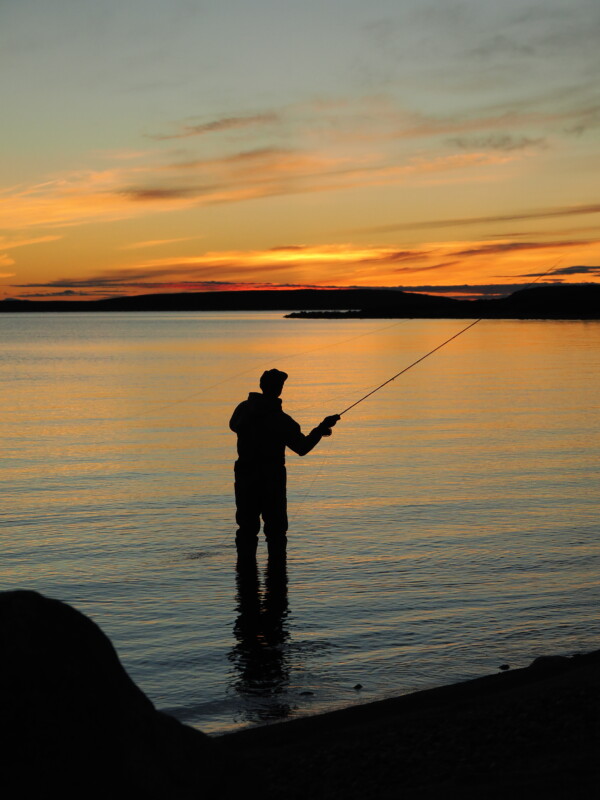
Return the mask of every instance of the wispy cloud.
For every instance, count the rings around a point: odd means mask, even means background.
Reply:
[[[492,244],[487,244],[474,248],[456,251],[455,255],[461,257],[502,254],[526,250],[552,250],[562,248],[567,248],[582,247],[591,244],[596,244],[599,240],[589,240],[587,241],[559,241],[537,242],[499,242]]]
[[[382,268],[393,272],[397,267],[398,262],[407,263],[412,260],[417,264],[427,257],[427,252],[419,249],[400,251],[394,248],[376,246],[360,247],[350,244],[326,244],[313,246],[296,244],[251,251],[210,251],[197,256],[151,259],[132,267],[123,267],[80,278],[64,278],[41,283],[18,284],[20,288],[39,288],[132,287],[165,285],[193,281],[241,282],[245,280],[253,284],[260,275],[273,274],[277,284],[336,284],[339,277],[343,284],[348,284],[347,275],[364,276],[380,273]],[[321,273],[323,280],[315,280],[314,275]]]
[[[258,114],[222,117],[205,122],[194,124],[186,124],[180,127],[179,131],[171,134],[157,134],[151,135],[148,137],[159,141],[164,140],[180,139],[233,130],[243,128],[272,125],[277,122],[279,118],[278,114],[271,112],[267,112]]]
[[[204,292],[250,290],[332,289],[347,288],[360,288],[347,286],[341,287],[336,285],[303,283],[279,283],[255,281],[229,281],[209,280],[203,281],[181,280],[182,281],[138,282],[120,283],[116,285],[106,284],[106,288],[98,288],[94,285],[81,291],[67,290],[60,292],[29,292],[19,293],[18,297],[27,298],[88,297],[110,297],[131,294],[133,289],[140,293]]]
[[[29,237],[25,238],[19,237],[13,238],[5,236],[0,236],[0,249],[6,250],[54,241],[61,239],[62,237],[58,235],[44,235],[46,236]]]
[[[532,220],[595,214],[600,213],[600,203],[571,206],[566,206],[496,215],[486,215],[474,217],[439,218],[408,223],[401,223],[362,229],[364,233],[380,233],[405,230],[451,227],[459,226]]]
[[[288,151],[269,149],[195,163],[191,162],[175,167],[183,173],[173,176],[169,185],[163,177],[163,183],[122,189],[118,193],[136,201],[158,202],[189,199],[199,204],[229,203],[265,197],[340,190],[354,188],[426,180],[435,175],[460,174],[463,180],[468,179],[469,172],[485,167],[502,165],[510,160],[511,156],[484,152],[456,154],[432,158],[416,157],[399,164],[371,157],[360,160],[301,151]],[[196,172],[213,179],[206,184],[198,184],[193,180]]]
[[[93,222],[126,219],[152,212],[171,211],[195,206],[242,202],[267,197],[334,191],[389,184],[407,184],[435,179],[469,180],[480,169],[500,167],[514,158],[512,154],[493,152],[460,153],[430,158],[416,156],[399,162],[377,153],[358,156],[340,155],[297,149],[264,148],[230,154],[226,156],[178,163],[117,168],[98,171],[79,171],[0,195],[0,211],[5,226],[14,230],[38,227],[65,227]]]
[[[552,112],[540,111],[520,111],[502,110],[498,113],[486,115],[481,113],[457,114],[450,116],[437,116],[421,114],[415,114],[405,120],[396,130],[396,136],[402,138],[426,138],[487,131],[498,132],[492,136],[492,140],[502,141],[502,137],[507,136],[512,139],[515,130],[526,128],[536,130],[549,130],[559,125],[572,124],[582,124],[598,111],[597,107],[592,108],[578,108]]]
[[[438,285],[450,285],[445,275],[463,277],[462,285],[492,284],[502,271],[511,273],[512,282],[516,285],[532,275],[548,275],[548,280],[567,281],[579,275],[597,276],[597,267],[567,267],[547,273],[547,260],[553,251],[564,252],[568,258],[589,254],[593,257],[600,256],[600,242],[592,241],[585,242],[555,241],[550,243],[493,242],[452,242],[423,244],[417,247],[401,249],[382,245],[360,246],[352,243],[311,245],[303,244],[287,244],[260,250],[231,250],[209,251],[196,255],[146,259],[133,266],[125,266],[92,274],[40,282],[15,284],[19,288],[130,291],[134,289],[146,291],[163,290],[197,290],[212,283],[225,284],[287,286],[397,286],[400,275],[407,285],[421,285],[421,273],[436,273]]]
[[[596,277],[600,277],[600,266],[569,266],[552,271],[554,276],[565,276],[582,275]],[[530,273],[525,276],[527,277],[537,277],[546,273]]]
[[[197,240],[200,237],[180,237],[175,238],[141,241],[123,245],[121,249],[126,250],[133,250],[150,248],[164,246],[182,242]]]
[[[190,186],[186,187],[154,187],[124,188],[117,193],[134,201],[148,202],[180,200],[193,197],[198,197],[210,190],[206,187],[198,186]]]
[[[429,294],[438,294],[454,296],[459,296],[465,298],[502,297],[524,288],[528,284],[520,283],[465,284],[456,284],[446,283],[437,285],[428,284],[422,285],[417,284],[415,285],[400,287],[412,292],[421,292]],[[536,287],[556,285],[556,282],[537,282]]]
[[[91,292],[90,290],[82,291],[76,291],[68,289],[60,292],[36,292],[38,293],[30,292],[20,294],[20,297],[25,298],[49,299],[54,298],[59,298],[88,297],[92,294],[99,294],[96,292]],[[100,296],[105,296],[105,292],[100,292]]]
[[[95,299],[122,296],[133,294],[162,293],[239,291],[244,290],[350,289],[364,288],[375,289],[387,288],[413,293],[435,294],[464,299],[475,299],[504,297],[529,285],[525,283],[457,284],[448,283],[430,284],[358,285],[351,284],[295,283],[279,283],[256,281],[230,281],[208,280],[202,281],[182,280],[178,281],[149,282],[145,281],[122,283],[115,285],[108,284],[103,288],[99,288],[95,285],[79,290],[66,289],[59,292],[21,292],[17,296],[23,299],[69,299],[78,298]],[[555,286],[561,282],[554,280],[537,282],[536,287]]]
[[[538,148],[547,146],[547,139],[543,137],[534,138],[526,136],[517,136],[510,134],[501,134],[499,133],[481,137],[455,137],[447,140],[450,145],[455,146],[463,150],[497,150],[508,152],[533,148]]]

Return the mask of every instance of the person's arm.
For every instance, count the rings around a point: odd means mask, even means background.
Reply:
[[[327,436],[331,435],[331,429],[340,418],[337,414],[325,418],[322,422],[307,435],[303,434],[299,424],[289,417],[289,428],[286,439],[286,445],[300,456],[306,455],[316,446],[323,436]]]
[[[248,410],[247,401],[244,401],[237,406],[230,420],[229,427],[233,432],[238,433],[249,420],[250,415]]]

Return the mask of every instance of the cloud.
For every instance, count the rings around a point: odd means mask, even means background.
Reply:
[[[215,250],[179,257],[146,258],[134,265],[127,265],[93,274],[83,274],[44,282],[11,284],[21,289],[69,290],[85,294],[121,294],[184,291],[208,291],[216,288],[355,287],[397,287],[400,276],[405,290],[473,296],[477,296],[476,285],[482,285],[481,294],[497,295],[528,285],[532,277],[542,278],[538,285],[576,281],[578,277],[600,278],[600,267],[574,266],[547,269],[548,250],[559,247],[572,264],[581,264],[581,257],[600,257],[599,242],[554,241],[550,242],[475,241],[422,243],[418,246],[399,248],[377,244],[359,245],[351,243],[288,243],[255,250]],[[440,278],[425,290],[420,282],[425,272]]]
[[[513,154],[496,152],[451,154],[429,158],[417,156],[401,160],[390,158],[384,153],[353,154],[299,149],[259,148],[207,159],[174,164],[127,165],[104,170],[71,172],[34,185],[20,187],[0,194],[0,211],[5,227],[14,230],[37,227],[66,227],[101,221],[116,221],[147,214],[184,209],[196,206],[243,202],[262,198],[318,192],[328,192],[382,185],[415,184],[437,180],[466,180],[476,177],[481,168],[501,166],[513,158]]]
[[[275,247],[263,250],[237,251],[209,251],[197,256],[149,259],[133,267],[124,267],[79,278],[68,277],[41,283],[18,283],[19,288],[62,288],[79,289],[91,287],[137,287],[176,282],[202,281],[237,282],[243,280],[254,282],[262,275],[271,274],[277,275],[277,283],[309,283],[317,285],[337,283],[338,277],[343,280],[349,272],[365,277],[388,269],[392,274],[398,263],[421,262],[428,257],[428,251],[423,249],[402,250],[381,246],[356,246],[348,243],[313,245],[295,244]],[[307,279],[308,274],[323,274],[324,280]]]
[[[242,162],[251,162],[256,161],[263,162],[280,158],[293,157],[299,153],[291,148],[262,147],[237,152],[223,156],[206,159],[198,159],[174,162],[169,163],[161,169],[168,170],[182,171],[186,172],[199,169],[203,170],[207,168],[212,169],[221,166],[225,166]]]
[[[418,273],[424,271],[431,271],[450,267],[458,265],[460,262],[456,260],[446,261],[423,266],[413,267],[403,267],[395,270],[396,273]]]
[[[201,237],[180,237],[178,238],[174,238],[155,240],[151,240],[136,242],[124,245],[119,249],[126,250],[133,250],[157,247],[182,242],[196,240]]]
[[[126,293],[118,290],[129,290],[133,289],[142,290],[149,293],[157,290],[170,291],[232,291],[246,289],[252,290],[261,289],[326,289],[349,288],[363,288],[355,286],[343,286],[328,284],[306,283],[284,283],[264,282],[253,280],[244,281],[206,280],[202,281],[184,280],[171,280],[169,281],[131,281],[112,284],[107,280],[105,290],[99,289],[97,282],[89,281],[89,288],[85,289],[87,281],[79,281],[78,284],[85,290],[81,291],[66,290],[62,292],[29,293],[21,293],[19,297],[34,297],[43,298],[65,296],[83,296],[87,297],[91,295],[112,296]],[[30,284],[31,288],[37,286],[42,287],[49,284]]]
[[[486,115],[465,115],[462,119],[460,114],[443,117],[436,117],[431,115],[415,114],[408,118],[396,131],[396,136],[400,138],[427,138],[452,134],[491,130],[498,130],[497,138],[508,134],[501,133],[508,129],[512,130],[525,127],[530,128],[534,127],[546,129],[555,124],[567,122],[573,119],[578,121],[589,118],[590,110],[577,109],[560,112],[529,111],[525,112],[503,110],[496,114]]]
[[[152,154],[150,150],[105,150],[101,151],[98,151],[98,154],[105,158],[118,161],[127,161],[139,159],[148,156]]]
[[[201,195],[204,190],[200,187],[190,187],[183,188],[166,188],[154,187],[123,189],[119,193],[126,197],[135,201],[149,202],[178,200]]]
[[[534,238],[539,237],[543,238],[548,235],[548,231],[539,230],[527,230],[519,231],[515,230],[490,233],[483,234],[482,238],[490,240]],[[554,235],[559,234],[570,237],[584,233],[588,234],[592,233],[597,234],[599,230],[598,225],[589,225],[587,226],[565,227],[553,227],[552,231]]]
[[[448,144],[452,145],[464,150],[499,150],[504,152],[508,152],[546,146],[547,142],[545,137],[532,138],[525,136],[516,136],[509,134],[495,134],[483,137],[456,137],[448,139]]]
[[[594,214],[600,213],[600,203],[594,204],[551,208],[534,211],[527,211],[498,215],[490,215],[475,217],[466,217],[439,219],[381,226],[361,230],[366,233],[379,233],[403,230],[449,227],[464,225],[497,223],[550,218]]]
[[[200,136],[212,133],[218,133],[243,128],[271,125],[275,123],[279,120],[279,115],[272,112],[258,114],[223,117],[206,122],[193,125],[183,125],[179,132],[172,134],[165,134],[151,135],[148,137],[158,141],[166,140],[179,139]]]
[[[80,296],[87,297],[90,295],[90,291],[85,291],[81,292],[70,290],[66,290],[61,292],[43,293],[24,293],[20,295],[20,297],[33,298],[44,298],[67,297],[73,297]]]
[[[42,243],[54,241],[61,239],[62,237],[58,235],[46,235],[32,238],[21,238],[11,239],[5,236],[0,236],[0,248],[4,250],[12,249]]]
[[[600,266],[571,266],[554,270],[552,274],[556,276],[563,275],[588,275],[600,277]],[[544,273],[529,273],[523,277],[536,277],[546,274]]]
[[[261,250],[210,251],[194,256],[157,258],[147,259],[134,266],[126,266],[83,277],[69,277],[42,283],[17,284],[21,288],[68,288],[72,289],[99,288],[141,288],[149,290],[172,285],[193,285],[216,281],[220,283],[263,282],[266,275],[273,284],[314,285],[366,285],[395,283],[399,274],[407,276],[427,271],[437,271],[460,267],[462,262],[457,253],[464,253],[466,258],[476,258],[480,253],[488,254],[489,243],[479,243],[476,247],[458,249],[455,243],[438,244],[402,249],[379,245],[358,246],[351,243],[310,245],[290,243]]]
[[[452,140],[461,152],[449,152],[443,143],[429,155],[398,143],[399,139],[417,135],[496,129],[498,124],[526,123],[528,117],[517,114],[476,115],[467,119],[441,119],[399,109],[389,98],[362,98],[342,103],[320,102],[287,107],[278,112],[226,116],[196,124],[187,124],[178,132],[157,138],[169,139],[240,130],[250,144],[260,141],[260,145],[230,152],[231,141],[216,141],[217,149],[210,157],[197,158],[189,151],[176,162],[172,154],[157,145],[153,150],[110,153],[113,162],[108,169],[75,171],[56,175],[35,185],[18,187],[0,194],[0,210],[8,226],[19,229],[37,226],[66,227],[100,221],[112,221],[198,206],[245,202],[262,198],[400,184],[415,185],[434,181],[463,181],[476,179],[523,156],[523,152],[542,142],[542,138],[495,132],[469,140],[461,135]],[[274,139],[265,143],[262,133],[277,121],[286,122],[286,147]]]
[[[490,255],[526,250],[537,250],[563,248],[572,248],[584,246],[598,243],[592,239],[591,241],[560,241],[538,242],[499,242],[491,244],[487,244],[474,248],[456,251],[454,255],[459,256]]]
[[[276,246],[269,248],[269,252],[296,252],[308,249],[306,245],[284,245],[282,246]]]
[[[199,204],[228,203],[273,196],[340,190],[352,188],[409,182],[447,173],[464,173],[482,167],[507,163],[511,159],[507,154],[481,153],[455,154],[430,158],[416,157],[399,164],[371,158],[353,159],[310,152],[274,149],[246,152],[218,159],[175,165],[178,170],[185,168],[183,175],[175,177],[171,185],[130,187],[118,190],[118,194],[136,201],[159,202],[189,199]],[[195,185],[193,179],[196,171],[200,171],[204,177],[210,176],[214,181],[207,185]]]
[[[400,287],[407,291],[414,292],[421,292],[430,294],[457,295],[474,298],[481,297],[498,297],[507,295],[513,292],[524,288],[525,284],[521,283],[495,283],[491,284],[451,284],[429,285],[415,285]],[[555,285],[555,283],[539,282],[537,286]]]
[[[0,249],[5,251],[13,249],[57,240],[62,237],[50,235],[30,238],[20,238],[22,237],[13,238],[1,235],[0,238]],[[0,252],[0,267],[8,267],[12,266],[16,263],[14,258],[4,252]],[[14,277],[15,273],[0,273],[0,279]]]
[[[14,187],[0,194],[0,213],[7,228],[65,227],[101,221],[113,221],[199,206],[246,202],[262,198],[359,189],[376,186],[466,181],[486,178],[521,158],[531,158],[546,141],[546,130],[540,131],[538,126],[582,122],[582,102],[574,108],[545,111],[517,105],[465,110],[438,116],[400,107],[393,98],[380,95],[350,99],[329,98],[284,106],[275,111],[230,114],[198,121],[185,121],[172,133],[160,133],[147,151],[123,148],[109,153],[111,169],[68,171],[31,186]],[[164,140],[185,139],[186,152],[175,162],[176,156],[164,146]],[[231,152],[237,141],[224,134],[237,131],[243,135],[244,149]],[[438,142],[410,142],[440,136]],[[211,135],[210,143],[192,139]],[[588,102],[585,119],[595,111]],[[378,230],[405,229],[401,224]],[[519,216],[506,215],[498,220],[515,219]],[[460,151],[448,152],[448,144]]]
[[[109,297],[124,296],[132,292],[149,294],[155,293],[203,292],[238,291],[245,290],[350,289],[390,289],[413,293],[421,293],[443,295],[465,299],[475,299],[503,297],[529,286],[523,283],[462,284],[388,285],[383,286],[378,284],[370,285],[319,283],[277,283],[252,280],[242,281],[207,280],[203,281],[182,280],[178,281],[174,281],[121,283],[117,286],[109,286],[100,290],[95,284],[81,291],[67,290],[60,292],[30,292],[20,293],[17,297],[31,299],[35,298],[42,299],[87,297]],[[539,281],[536,287],[555,286],[561,281]]]

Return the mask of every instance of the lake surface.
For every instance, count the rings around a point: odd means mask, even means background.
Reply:
[[[486,320],[349,412],[306,459],[288,454],[290,525],[287,573],[267,572],[264,539],[259,545],[258,572],[236,577],[232,485],[235,437],[227,428],[231,411],[256,386],[262,370],[277,367],[289,373],[283,405],[308,431],[326,415],[336,413],[468,324],[460,320],[287,320],[277,313],[2,314],[0,321],[1,432],[4,452],[1,474],[2,588],[31,588],[70,603],[93,618],[112,639],[127,670],[157,707],[211,734],[381,698],[497,671],[499,665],[523,666],[540,654],[568,654],[599,648],[600,561],[598,508],[600,373],[600,322]]]

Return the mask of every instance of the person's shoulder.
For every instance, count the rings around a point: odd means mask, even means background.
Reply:
[[[233,413],[234,415],[245,409],[248,405],[248,401],[244,400],[239,403],[235,408]]]
[[[282,410],[281,413],[284,423],[287,427],[296,429],[300,429],[299,423],[295,420],[288,414]]]

